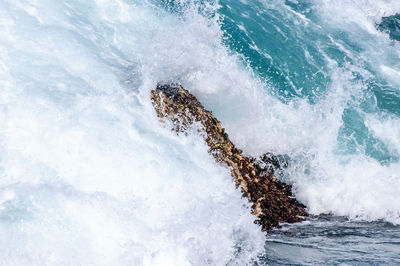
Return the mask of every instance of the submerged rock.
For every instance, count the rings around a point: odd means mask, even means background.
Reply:
[[[400,14],[396,14],[391,16],[385,17],[383,17],[381,22],[382,23],[378,24],[378,28],[380,31],[387,32],[392,40],[395,40],[400,41]]]
[[[205,140],[209,147],[209,152],[218,162],[229,166],[231,170],[231,174],[236,185],[236,187],[240,187],[243,195],[252,203],[252,212],[257,218],[255,222],[261,225],[262,230],[268,230],[275,227],[280,227],[280,223],[292,223],[302,221],[307,214],[305,206],[298,202],[292,195],[291,186],[285,184],[273,176],[273,171],[268,170],[267,165],[277,168],[284,167],[286,162],[280,162],[279,158],[269,153],[257,160],[243,156],[241,151],[229,140],[228,135],[218,120],[214,117],[210,111],[206,110],[196,98],[186,90],[180,86],[176,85],[159,85],[155,90],[151,91],[151,99],[157,114],[161,121],[165,119],[172,121],[176,132],[183,132],[195,122],[200,122],[205,132]]]

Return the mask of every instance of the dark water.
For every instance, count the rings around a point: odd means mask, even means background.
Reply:
[[[262,263],[260,265],[339,265],[393,265],[400,264],[400,231],[399,227],[389,223],[381,222],[355,222],[343,217],[326,216],[311,217],[307,222],[300,225],[289,225],[280,230],[276,230],[268,234],[265,246],[266,254],[261,257]]]

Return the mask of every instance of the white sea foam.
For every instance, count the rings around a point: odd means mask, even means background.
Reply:
[[[349,55],[350,51],[341,44],[341,40],[331,38],[331,42],[351,58],[353,62],[339,67],[338,63],[321,49],[325,58],[331,82],[325,95],[315,104],[310,104],[305,100],[296,100],[286,105],[267,95],[258,96],[264,100],[263,111],[256,112],[246,121],[247,114],[237,116],[233,119],[227,119],[222,115],[225,125],[232,136],[250,154],[257,155],[267,151],[288,154],[293,161],[287,177],[294,185],[297,197],[305,203],[312,214],[330,213],[347,216],[355,219],[376,220],[382,219],[400,225],[400,162],[394,162],[388,165],[383,165],[365,153],[365,144],[359,143],[356,153],[349,155],[340,151],[338,136],[343,123],[342,117],[344,110],[350,107],[359,111],[363,117],[365,125],[373,136],[381,140],[393,154],[399,154],[400,146],[397,140],[400,127],[397,116],[386,114],[368,114],[361,110],[360,103],[367,93],[367,84],[354,78],[354,73],[359,73],[366,81],[374,75],[371,70],[385,78],[390,84],[397,85],[395,76],[399,70],[399,44],[390,40],[387,34],[379,32],[376,27],[382,16],[392,15],[400,11],[400,7],[398,1],[313,1],[313,14],[320,18],[318,24],[308,24],[304,26],[322,28],[328,32],[343,31],[353,40],[359,40],[360,52]],[[291,8],[285,5],[284,1],[271,3],[263,2],[269,8],[275,9],[292,19],[293,13],[284,11]],[[259,112],[263,112],[263,119],[258,119]]]
[[[287,177],[293,183],[297,195],[313,214],[331,212],[335,214],[371,220],[381,219],[400,224],[400,191],[399,162],[384,166],[361,153],[344,156],[337,152],[338,131],[342,125],[342,114],[348,103],[365,86],[352,80],[351,72],[356,66],[339,69],[332,62],[330,75],[332,80],[327,97],[315,105],[302,100],[287,105],[264,93],[265,85],[260,83],[220,43],[222,33],[215,17],[211,19],[199,14],[196,8],[189,9],[180,17],[168,13],[147,2],[111,0],[83,1],[16,1],[0,3],[0,154],[0,265],[59,265],[63,264],[130,265],[206,265],[245,264],[261,250],[264,237],[250,215],[249,206],[232,184],[228,169],[215,164],[198,134],[176,137],[158,122],[149,99],[149,92],[158,81],[178,81],[188,88],[221,120],[232,138],[247,154],[256,155],[266,151],[289,154],[294,161]],[[383,65],[398,72],[397,66],[387,62],[390,55],[398,46],[391,46],[387,36],[371,28],[380,16],[399,11],[397,2],[373,1],[358,2],[375,14],[372,20],[368,12],[357,13],[352,1],[342,2],[341,9],[334,0],[319,4],[318,10],[332,24],[352,32],[351,24],[362,28],[361,35],[374,37],[386,50],[381,53],[372,48],[361,54],[380,69]],[[371,116],[367,118],[369,129],[393,149],[400,150],[398,119]],[[335,8],[339,8],[343,25],[337,24]]]
[[[181,81],[191,85],[194,80],[206,93],[219,88],[228,88],[229,84],[221,86],[224,81],[248,82],[249,78],[218,42],[221,35],[218,25],[195,12],[189,14],[184,21],[148,3],[116,1],[6,1],[0,4],[1,35],[0,40],[1,83],[0,100],[0,159],[0,265],[198,265],[245,264],[262,249],[264,236],[253,222],[248,203],[235,188],[227,168],[216,165],[207,152],[207,147],[197,134],[178,137],[159,123],[149,100],[149,91],[161,80]]]

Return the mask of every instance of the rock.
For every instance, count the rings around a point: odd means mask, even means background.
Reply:
[[[232,176],[236,186],[241,188],[242,193],[252,204],[252,213],[257,217],[255,223],[260,224],[263,230],[268,230],[275,227],[279,228],[281,223],[292,223],[304,220],[304,216],[308,215],[304,205],[298,202],[292,195],[291,186],[285,184],[273,176],[273,172],[266,170],[266,165],[273,165],[274,168],[284,167],[285,162],[279,161],[279,158],[269,153],[257,160],[251,159],[242,155],[242,151],[239,149],[229,140],[228,135],[218,120],[214,117],[210,111],[206,110],[196,98],[186,90],[180,86],[172,84],[166,85],[158,85],[156,89],[151,92],[151,99],[157,114],[161,121],[167,119],[173,122],[174,129],[177,133],[183,132],[195,122],[199,122],[205,130],[205,140],[209,147],[209,152],[217,161],[230,167]]]
[[[288,159],[283,155],[275,155],[269,152],[268,152],[256,159],[254,158],[249,158],[252,163],[257,165],[261,170],[266,172],[272,175],[274,175],[277,170],[280,171],[288,167]]]
[[[378,30],[388,33],[390,38],[393,40],[400,41],[400,14],[396,14],[391,16],[385,17],[383,17],[381,23],[380,22],[377,26]]]

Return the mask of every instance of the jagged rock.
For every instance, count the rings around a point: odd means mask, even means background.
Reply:
[[[377,28],[381,31],[388,33],[390,38],[393,40],[400,41],[400,14],[396,14],[391,16],[385,17],[383,17],[381,22],[377,25]]]
[[[272,175],[274,175],[277,170],[280,171],[288,167],[288,161],[286,157],[282,155],[275,155],[269,152],[268,152],[257,158],[249,158],[252,163],[257,165],[261,170],[266,172]]]
[[[209,147],[210,154],[215,158],[217,162],[228,165],[231,170],[231,174],[236,185],[236,187],[240,187],[243,195],[252,203],[252,212],[257,218],[255,222],[261,225],[262,230],[268,230],[274,227],[280,227],[279,223],[292,223],[302,221],[307,214],[305,206],[300,203],[292,196],[291,187],[276,179],[270,171],[266,170],[266,165],[273,165],[275,168],[284,167],[285,162],[280,162],[279,158],[266,154],[264,158],[260,158],[258,164],[256,161],[242,155],[242,151],[239,149],[229,140],[228,135],[218,120],[214,117],[210,111],[206,110],[196,98],[181,86],[173,85],[158,85],[156,89],[151,92],[151,99],[157,114],[161,121],[165,119],[172,121],[176,132],[183,132],[191,125],[195,122],[200,122],[205,132],[205,140]]]

